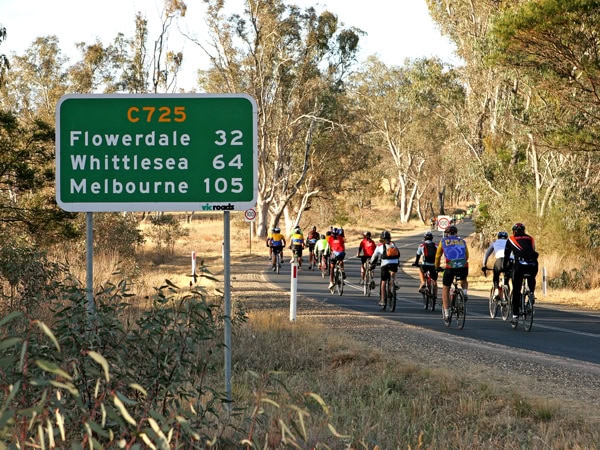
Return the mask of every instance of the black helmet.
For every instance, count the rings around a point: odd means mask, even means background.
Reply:
[[[320,237],[320,239],[324,239],[327,237],[323,234],[321,234]]]
[[[426,232],[424,235],[424,240],[433,240],[433,234],[430,232]]]
[[[445,229],[445,234],[450,235],[457,235],[458,231],[456,226],[452,225]]]
[[[371,233],[370,231],[366,231],[364,234],[365,237],[370,238],[371,238]]]
[[[498,234],[498,239],[508,239],[508,233],[505,231],[500,231]]]
[[[512,228],[513,234],[517,235],[521,235],[524,234],[525,230],[525,225],[522,223],[515,223]]]
[[[279,233],[280,232],[280,228],[279,227],[275,227],[271,230],[275,233]]]
[[[386,231],[382,231],[381,235],[381,239],[384,240],[391,240],[391,235],[389,231],[385,230]]]

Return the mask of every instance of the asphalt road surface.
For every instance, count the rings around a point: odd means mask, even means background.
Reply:
[[[600,364],[600,313],[544,305],[541,283],[536,288],[536,302],[532,331],[526,332],[521,321],[516,329],[512,329],[509,320],[503,321],[499,310],[495,319],[490,318],[488,307],[488,298],[475,295],[473,291],[469,291],[465,328],[459,331],[452,322],[451,328],[444,325],[441,314],[441,279],[435,311],[424,310],[421,294],[417,292],[419,284],[417,268],[411,266],[418,246],[422,239],[422,231],[411,235],[392,239],[401,250],[400,267],[397,277],[399,283],[398,300],[395,312],[382,311],[378,304],[378,287],[369,297],[364,295],[360,280],[360,259],[354,257],[357,248],[348,248],[345,269],[347,277],[343,295],[331,294],[328,288],[329,278],[323,278],[318,270],[308,270],[308,258],[305,254],[302,269],[297,272],[298,314],[301,314],[301,297],[308,297],[372,316],[379,316],[406,324],[470,338],[484,343],[497,344],[593,363]],[[291,280],[290,250],[286,250],[285,263],[278,275],[269,269],[269,263],[265,260],[265,275],[268,281],[284,291],[290,292]],[[472,231],[472,224],[467,221],[458,225],[459,233],[465,235]],[[471,273],[480,272],[481,260],[471,260]],[[375,272],[377,286],[380,280],[378,267]],[[441,233],[435,232],[436,240]],[[489,280],[491,288],[491,276],[487,276]]]

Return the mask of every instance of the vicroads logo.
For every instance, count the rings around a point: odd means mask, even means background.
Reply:
[[[216,205],[206,204],[202,206],[202,211],[216,211],[235,210],[235,208],[233,204],[229,203],[226,205]]]

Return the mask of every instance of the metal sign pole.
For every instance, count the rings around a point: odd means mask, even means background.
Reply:
[[[231,332],[231,314],[230,281],[230,215],[229,211],[224,211],[224,240],[223,253],[224,275],[224,343],[225,347],[224,351],[225,361],[224,359],[225,382],[226,393],[229,404],[231,404],[231,355],[232,351]]]

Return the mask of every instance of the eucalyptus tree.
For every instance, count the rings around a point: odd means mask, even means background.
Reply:
[[[443,156],[451,147],[447,124],[451,112],[461,107],[464,97],[462,86],[458,83],[455,72],[447,68],[437,59],[408,60],[403,67],[388,67],[376,58],[371,57],[363,69],[354,76],[353,91],[355,106],[361,113],[375,139],[375,145],[389,153],[391,157],[390,171],[394,174],[396,182],[393,188],[401,222],[408,222],[415,210],[420,219],[424,220],[425,210],[433,210],[434,192],[443,192],[453,177],[453,171],[442,167]],[[443,211],[443,197],[439,208]]]
[[[322,135],[336,131],[339,138],[343,138],[342,125],[338,123],[334,107],[337,103],[336,97],[343,94],[343,82],[355,58],[360,31],[350,28],[341,28],[337,16],[327,11],[317,14],[313,8],[302,9],[279,0],[245,0],[243,12],[229,15],[224,14],[225,1],[219,0],[205,0],[207,7],[207,21],[211,41],[209,45],[197,42],[210,58],[210,68],[202,73],[199,83],[207,92],[248,93],[256,100],[258,111],[258,192],[257,205],[258,221],[257,234],[262,237],[266,234],[268,222],[275,223],[285,214],[294,222],[311,197],[319,193],[328,177],[320,177],[318,184],[314,165],[325,158],[314,152],[327,151],[331,156],[328,163],[339,171],[345,170],[339,158],[347,147],[343,141],[334,142],[330,147],[317,145],[326,142]],[[288,209],[291,205],[298,209],[294,219]]]
[[[537,108],[527,107],[530,147],[536,154],[534,170],[536,189],[545,179],[550,181],[544,195],[537,195],[536,202],[538,215],[544,218],[550,202],[554,201],[563,213],[576,205],[577,219],[570,214],[562,214],[564,226],[572,232],[581,231],[592,239],[586,239],[584,245],[600,246],[600,214],[598,210],[600,161],[600,96],[600,43],[597,31],[600,25],[600,0],[583,0],[575,2],[564,0],[544,0],[522,4],[507,11],[496,20],[493,35],[497,50],[494,55],[494,63],[525,73],[535,94],[531,101]]]

